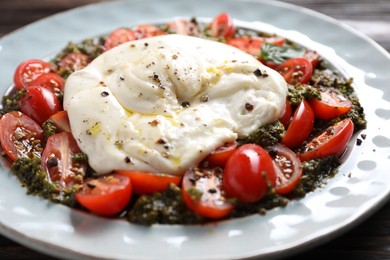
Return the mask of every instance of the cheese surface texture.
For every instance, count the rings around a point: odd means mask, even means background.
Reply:
[[[279,73],[265,66],[253,57],[235,48],[219,42],[184,35],[165,35],[124,43],[102,54],[83,69],[72,73],[66,81],[64,96],[64,107],[68,112],[72,133],[82,151],[88,155],[90,166],[99,174],[108,173],[115,169],[132,170],[181,175],[190,167],[195,166],[210,153],[225,143],[244,137],[263,125],[278,119],[284,109],[287,91],[287,84]]]

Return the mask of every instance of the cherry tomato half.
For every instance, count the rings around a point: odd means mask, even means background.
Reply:
[[[221,13],[214,18],[210,25],[211,32],[211,36],[217,38],[222,37],[227,38],[234,37],[235,33],[235,28],[233,24],[233,20],[229,14],[225,13]]]
[[[240,38],[237,38],[227,39],[226,44],[233,46],[255,57],[259,56],[261,51],[261,47],[264,42],[270,43],[276,45],[283,45],[285,41],[285,39],[280,37],[244,37]]]
[[[222,218],[230,214],[234,207],[229,201],[225,199],[222,188],[222,182],[221,178],[222,174],[222,169],[218,167],[214,168],[191,169],[186,172],[183,178],[182,189],[183,198],[187,206],[195,212],[205,217],[215,219]]]
[[[174,33],[184,35],[197,35],[199,34],[199,30],[198,26],[194,22],[183,19],[177,19],[170,22],[166,25],[169,33]]]
[[[282,139],[282,143],[291,149],[300,146],[309,136],[312,131],[314,124],[314,113],[310,105],[307,101],[303,100],[298,106],[294,112],[294,114],[290,124],[287,129],[286,133]]]
[[[62,132],[71,132],[70,124],[67,111],[62,110],[49,117],[48,121],[49,120],[55,125],[57,129],[57,133]]]
[[[298,83],[304,84],[308,82],[310,79],[312,75],[313,67],[311,63],[311,62],[304,58],[291,58],[278,66],[274,69],[277,71],[283,76],[287,83],[294,85]]]
[[[83,162],[78,162],[73,159],[74,155],[81,152],[74,138],[71,133],[63,132],[50,136],[47,140],[45,148],[42,155],[41,167],[47,172],[49,181],[58,182],[61,188],[72,188],[76,184],[82,184],[87,168],[87,164]]]
[[[301,179],[303,166],[300,160],[296,154],[292,150],[279,143],[269,148],[269,153],[273,159],[276,169],[275,167],[277,177],[276,179],[275,192],[279,194],[288,194],[294,189]]]
[[[268,153],[260,146],[253,144],[246,144],[239,147],[229,158],[225,166],[223,178],[223,188],[229,197],[234,197],[243,202],[254,202],[259,200],[266,195],[267,189],[269,183],[273,186],[275,185],[276,175],[272,159]]]
[[[179,186],[182,178],[179,176],[164,174],[151,173],[135,171],[121,170],[115,170],[115,172],[119,173],[126,176],[130,177],[134,194],[140,195],[145,194],[151,194],[151,193],[164,191],[169,185],[171,183],[175,184],[175,185]]]
[[[61,103],[59,101],[56,95],[45,87],[37,86],[32,86],[27,88],[27,92],[18,102],[21,111],[33,119],[39,124],[42,125],[48,118],[62,109]]]
[[[123,43],[131,41],[138,39],[137,38],[134,32],[128,29],[121,28],[115,30],[109,35],[104,44],[104,48],[106,51],[115,47]]]
[[[12,161],[14,161],[18,158],[34,158],[32,157],[40,158],[43,149],[41,144],[43,143],[44,137],[43,131],[40,125],[38,124],[32,119],[26,115],[18,111],[14,111],[6,114],[0,119],[0,126],[1,132],[0,139],[3,150]]]
[[[76,200],[84,207],[96,214],[103,216],[113,216],[123,211],[130,201],[132,192],[131,180],[127,175],[115,174],[105,175],[95,179],[93,178],[86,179],[82,189],[75,194]]]
[[[287,129],[291,121],[292,113],[292,107],[290,102],[287,98],[284,110],[279,120],[284,126]]]
[[[52,92],[54,93],[58,93],[62,91],[63,91],[65,83],[64,79],[60,76],[58,74],[49,72],[50,73],[44,73],[39,76],[28,85],[31,86],[41,86],[46,88]]]
[[[328,127],[325,131],[318,136],[314,138],[306,145],[304,147],[299,155],[300,161],[305,161],[317,158],[320,158],[333,155],[341,156],[345,150],[347,145],[353,134],[354,128],[353,123],[348,117],[332,126]]]
[[[213,152],[204,159],[209,163],[209,166],[215,166],[224,167],[227,161],[237,148],[238,145],[237,142],[232,142],[224,145],[220,147]]]
[[[18,65],[18,66],[14,74],[14,82],[17,89],[27,88],[33,80],[34,80],[42,74],[50,72],[52,70],[54,70],[54,66],[50,63],[37,59],[31,59],[25,61]]]
[[[312,107],[316,118],[326,120],[334,118],[340,116],[349,112],[352,107],[351,101],[343,96],[337,89],[330,87],[321,88],[321,100],[314,99],[310,100],[310,104]]]
[[[166,34],[166,32],[157,27],[158,26],[147,24],[143,24],[141,25],[137,25],[133,30],[138,39],[140,39],[157,36]]]
[[[88,65],[91,61],[88,55],[82,53],[76,52],[72,52],[67,55],[63,58],[61,60],[58,65],[60,70],[66,70],[70,72],[73,72],[82,69]]]

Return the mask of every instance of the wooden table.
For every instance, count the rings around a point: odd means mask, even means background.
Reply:
[[[322,258],[331,259],[390,259],[390,203],[387,204],[367,220],[346,234],[321,246],[299,255],[289,258],[292,259]],[[318,11],[345,22],[371,37],[390,52],[390,0],[286,0],[283,2],[288,2]],[[18,28],[49,15],[80,6],[91,3],[105,1],[103,0],[14,0],[10,1],[4,0],[0,0],[0,37]],[[20,245],[0,235],[0,259],[54,259]]]

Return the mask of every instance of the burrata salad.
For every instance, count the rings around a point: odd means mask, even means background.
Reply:
[[[70,43],[51,60],[31,59],[22,62],[15,70],[13,86],[3,98],[0,123],[0,141],[4,157],[12,163],[12,171],[30,194],[39,195],[49,200],[105,217],[125,219],[142,225],[163,224],[198,224],[256,214],[265,214],[267,210],[287,205],[289,201],[300,198],[322,185],[336,173],[344,152],[353,134],[366,127],[364,113],[353,88],[353,80],[345,77],[316,52],[280,36],[235,26],[233,19],[227,13],[221,13],[208,22],[201,22],[196,19],[176,19],[163,24],[144,24],[116,29],[107,35],[77,43]]]

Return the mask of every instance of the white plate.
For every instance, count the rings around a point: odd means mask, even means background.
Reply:
[[[264,216],[255,215],[239,219],[201,226],[179,226],[159,225],[148,227],[133,225],[125,221],[100,218],[43,200],[37,197],[27,195],[14,176],[3,166],[0,173],[0,230],[5,236],[34,249],[56,256],[70,258],[151,259],[163,258],[170,259],[230,259],[252,257],[279,257],[298,252],[311,246],[330,239],[349,229],[368,216],[388,199],[390,188],[390,180],[387,167],[390,159],[390,102],[390,92],[387,87],[390,80],[390,55],[372,41],[334,20],[309,10],[273,1],[239,1],[227,0],[221,1],[199,0],[194,1],[174,0],[140,0],[138,1],[116,2],[87,6],[47,18],[19,30],[0,40],[0,67],[2,71],[0,85],[3,93],[12,80],[13,71],[20,61],[31,58],[45,58],[57,52],[70,41],[78,42],[83,39],[106,33],[117,27],[168,20],[178,16],[189,17],[212,17],[223,11],[230,13],[239,24],[261,29],[274,30],[303,44],[319,50],[321,54],[333,61],[347,75],[355,78],[356,89],[367,114],[368,128],[362,132],[368,136],[361,146],[355,146],[355,139],[350,142],[347,161],[341,166],[339,174],[323,188],[309,194],[303,199],[290,203],[286,208],[272,210]],[[277,31],[274,27],[251,21],[259,21],[284,29]],[[303,37],[297,30],[308,37]]]

